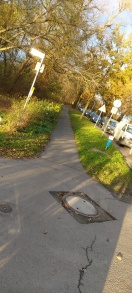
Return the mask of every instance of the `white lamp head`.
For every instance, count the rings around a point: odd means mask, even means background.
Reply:
[[[32,55],[40,58],[43,59],[45,58],[45,53],[43,53],[34,48],[33,47],[30,51],[30,52]]]

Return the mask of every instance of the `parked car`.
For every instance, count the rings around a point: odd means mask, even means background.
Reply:
[[[87,109],[84,115],[87,117],[88,117],[91,112],[92,111],[88,109],[88,111]]]
[[[95,113],[91,111],[87,116],[87,117],[89,120],[91,116],[95,114]]]
[[[91,120],[94,124],[95,123],[100,120],[100,118],[98,114],[94,113],[90,116],[90,122]]]
[[[107,119],[102,128],[104,131],[105,129],[105,132],[112,134],[114,134],[114,131],[116,127],[119,122],[117,120],[111,119],[110,120],[110,121]]]
[[[130,124],[125,121],[121,121],[117,126],[114,131],[114,137],[118,143],[118,144],[130,147],[131,149],[132,147],[132,124]]]
[[[97,124],[101,129],[105,123],[107,119],[106,117],[102,117],[104,118],[100,118],[99,122]]]
[[[78,108],[79,111],[83,112],[84,111],[84,107],[81,105],[79,105]]]

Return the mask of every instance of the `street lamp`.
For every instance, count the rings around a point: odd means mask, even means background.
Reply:
[[[45,53],[43,53],[34,48],[32,48],[30,52],[33,56],[38,57],[40,58],[40,62],[37,62],[36,70],[36,74],[33,81],[29,92],[25,103],[24,106],[24,110],[31,97],[33,93],[34,89],[34,85],[37,78],[39,72],[43,72],[44,68],[44,65],[43,65],[42,64],[45,57]],[[43,67],[42,69],[42,65]]]
[[[30,51],[30,53],[34,56],[38,57],[42,59],[44,59],[45,55],[45,53],[43,53],[34,48],[33,47]]]

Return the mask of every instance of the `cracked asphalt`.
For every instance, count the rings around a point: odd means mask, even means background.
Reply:
[[[9,204],[11,208],[10,212],[0,212],[0,293],[111,293],[132,293],[132,205],[118,200],[98,182],[86,174],[80,162],[68,114],[68,110],[65,106],[58,123],[52,135],[51,140],[40,157],[35,159],[20,159],[16,160],[0,158],[0,204]],[[50,191],[64,191],[83,192],[114,217],[116,220],[97,223],[81,224],[65,210],[63,206],[51,195]]]

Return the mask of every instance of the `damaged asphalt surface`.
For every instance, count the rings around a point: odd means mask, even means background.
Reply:
[[[80,163],[68,114],[68,109],[64,108],[56,128],[52,135],[51,140],[40,158],[32,159],[15,160],[0,158],[0,205],[5,209],[5,213],[1,208],[0,215],[0,293],[111,293],[132,293],[132,205],[119,201],[98,182],[85,173],[85,171]],[[110,214],[116,220],[90,223],[86,224],[80,223],[71,215],[67,211],[51,194],[52,191],[61,191],[83,192]]]

